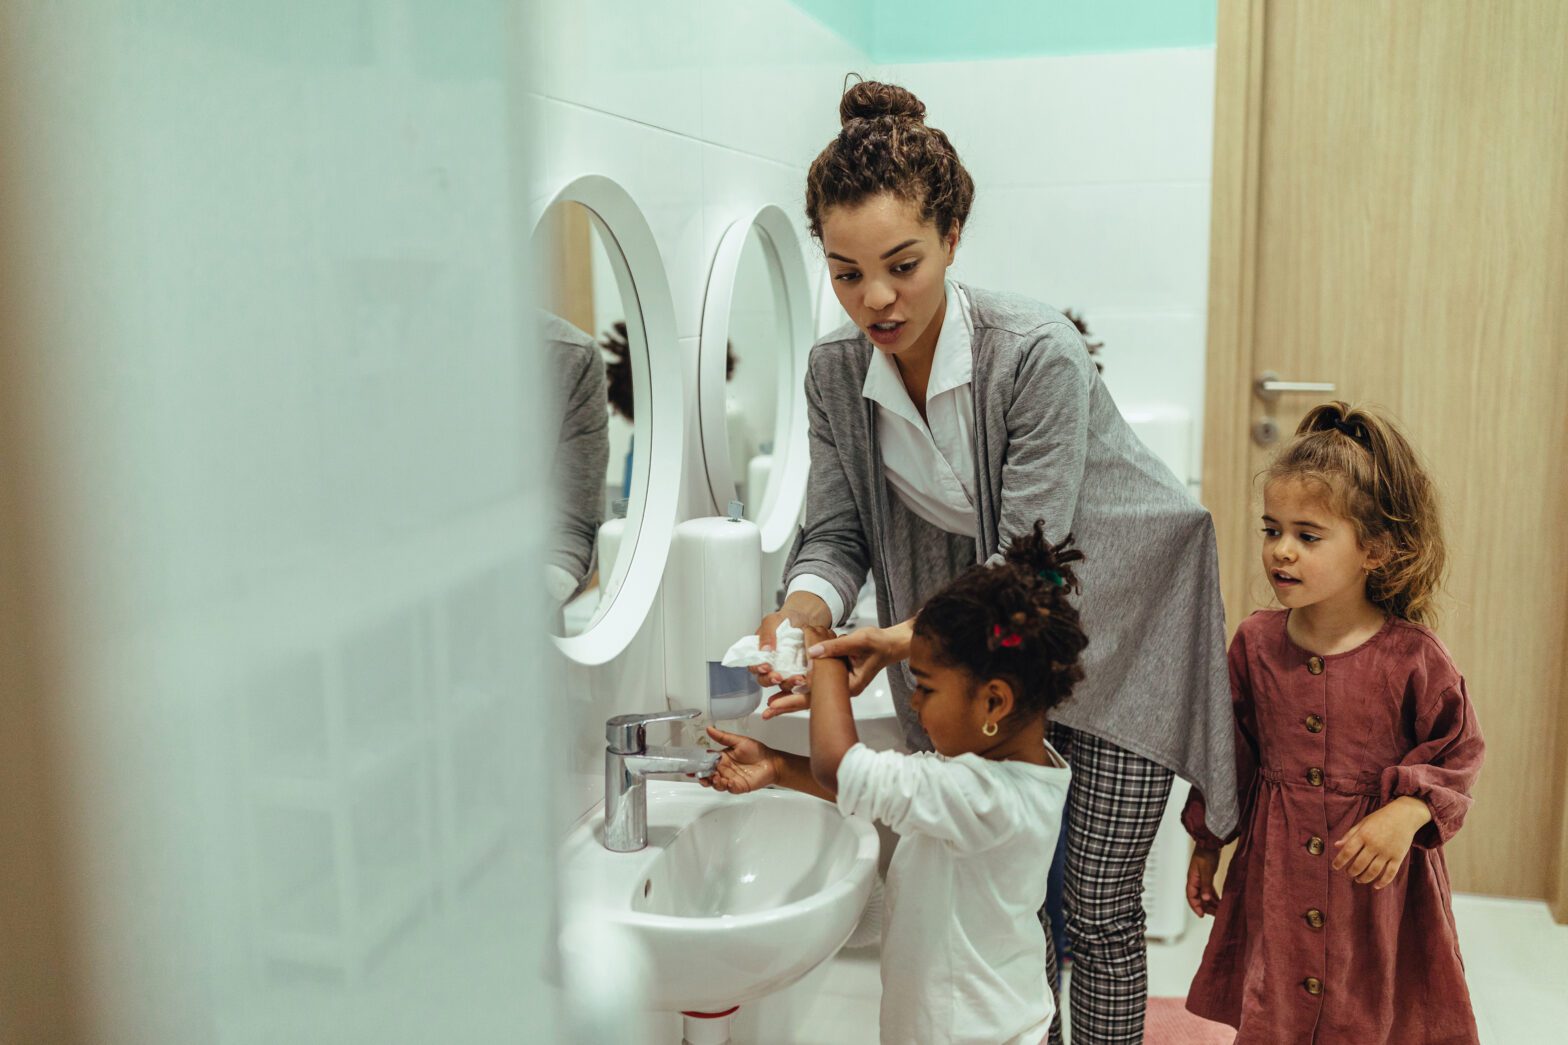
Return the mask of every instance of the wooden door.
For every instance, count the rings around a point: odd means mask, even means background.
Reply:
[[[593,275],[593,230],[587,209],[576,201],[554,205],[543,216],[535,235],[534,249],[542,300],[546,309],[595,338],[602,332],[596,329]]]
[[[1478,4],[1461,0],[1220,0],[1203,496],[1216,517],[1231,626],[1270,598],[1258,561],[1258,473],[1269,459],[1251,429],[1268,417],[1286,440],[1307,408],[1330,397],[1381,405],[1398,417],[1440,484],[1451,559],[1449,594],[1438,629],[1466,674],[1489,747],[1473,813],[1447,852],[1457,890],[1552,899],[1559,920],[1568,920],[1568,715],[1563,707],[1568,608],[1568,67],[1568,3],[1538,0]],[[1286,394],[1269,404],[1252,387],[1265,370],[1291,381],[1334,383],[1335,394]]]

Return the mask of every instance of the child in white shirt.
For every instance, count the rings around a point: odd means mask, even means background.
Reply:
[[[1046,975],[1046,941],[1036,913],[1043,904],[1070,778],[1066,763],[1045,739],[1046,713],[1066,698],[1083,673],[1078,659],[1087,642],[1068,596],[1078,585],[1069,564],[1083,558],[1079,551],[1049,545],[1040,526],[1011,542],[1004,564],[968,570],[925,604],[916,620],[908,665],[916,683],[910,702],[936,753],[875,752],[859,744],[850,707],[848,664],[826,654],[832,633],[811,628],[810,759],[777,751],[748,738],[710,728],[710,736],[726,748],[710,786],[739,794],[775,783],[836,801],[843,812],[879,819],[901,835],[888,875],[882,961],[881,1042],[936,1042],[1034,1045],[1045,1040],[1055,1011]]]

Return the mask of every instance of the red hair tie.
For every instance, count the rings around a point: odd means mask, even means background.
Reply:
[[[1021,646],[1023,641],[1021,636],[1015,632],[1004,632],[1000,625],[993,625],[993,637],[1002,648],[1016,648]]]

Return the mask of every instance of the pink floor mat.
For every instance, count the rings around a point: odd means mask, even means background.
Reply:
[[[1235,1038],[1235,1030],[1226,1025],[1206,1020],[1187,1011],[1184,1006],[1185,999],[1177,997],[1161,997],[1148,999],[1145,1026],[1145,1045],[1231,1045]]]

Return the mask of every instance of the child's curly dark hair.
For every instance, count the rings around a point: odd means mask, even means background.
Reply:
[[[1037,521],[1032,532],[1014,537],[1005,554],[1005,562],[992,567],[977,566],[964,572],[928,601],[918,613],[913,632],[932,643],[939,663],[963,670],[977,680],[1000,678],[1012,686],[1020,722],[1045,713],[1064,701],[1084,675],[1079,656],[1089,643],[1069,595],[1079,590],[1079,582],[1071,566],[1085,557],[1073,547],[1071,534],[1055,547],[1044,536],[1044,521]]]
[[[633,379],[628,328],[626,321],[617,321],[602,336],[598,346],[606,355],[607,396],[610,407],[627,421],[634,421]]]

